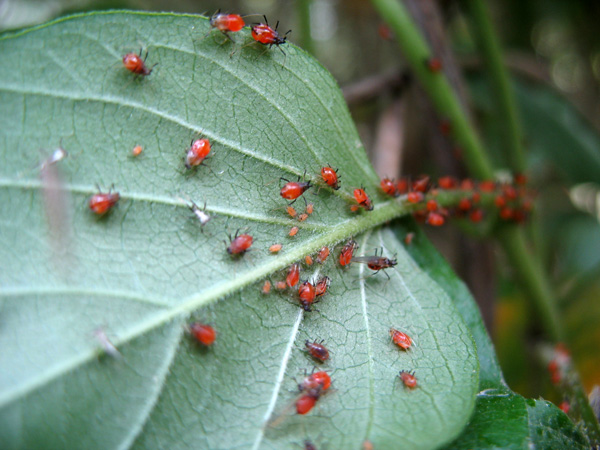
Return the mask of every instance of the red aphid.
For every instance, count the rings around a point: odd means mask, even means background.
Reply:
[[[110,211],[120,199],[120,194],[117,192],[112,192],[102,193],[99,188],[99,192],[90,197],[89,202],[89,207],[91,211],[98,215],[102,215]]]
[[[268,22],[265,15],[265,24],[256,24],[251,27],[251,34],[253,39],[258,42],[264,45],[269,45],[270,48],[274,45],[279,47],[281,45],[286,43],[287,35],[292,31],[289,30],[282,36],[278,33],[277,28],[278,30],[279,20],[276,24],[275,30],[268,25]],[[279,49],[284,53],[283,50]]]
[[[432,226],[441,226],[445,223],[445,219],[443,215],[436,212],[430,212],[427,217],[427,223]]]
[[[481,209],[474,209],[470,214],[470,220],[474,223],[478,223],[482,221],[483,219],[483,210]]]
[[[146,66],[145,62],[148,55],[148,51],[142,60],[142,52],[141,48],[139,54],[133,53],[129,53],[123,56],[122,60],[125,68],[131,72],[137,75],[147,76],[151,74],[152,71],[156,64],[149,68]]]
[[[284,199],[289,200],[295,200],[303,194],[307,190],[311,187],[311,182],[309,181],[307,182],[288,182],[280,189],[280,194]]]
[[[369,211],[373,210],[373,206],[371,201],[370,199],[363,188],[358,188],[354,190],[353,194],[356,201],[358,205]]]
[[[335,171],[332,167],[328,166],[326,167],[322,167],[321,171],[321,175],[325,183],[333,189],[336,190],[340,189],[339,182],[339,178],[340,178],[337,174],[337,168]]]
[[[290,288],[295,286],[299,281],[300,275],[300,265],[299,263],[295,263],[290,266],[288,273],[286,277],[286,282],[287,284]]]
[[[426,205],[426,209],[431,212],[432,211],[436,211],[438,208],[439,207],[437,202],[435,199],[431,199],[427,201]]]
[[[459,201],[458,205],[458,209],[461,211],[466,212],[470,210],[472,205],[471,206],[471,201],[467,198],[463,198]]]
[[[426,60],[426,66],[428,70],[434,73],[439,73],[442,69],[443,68],[442,61],[438,58],[433,57]]]
[[[479,189],[483,192],[493,192],[496,188],[496,183],[492,180],[484,180],[479,183]]]
[[[514,215],[514,211],[512,208],[508,207],[505,207],[501,209],[499,214],[501,218],[502,219],[507,221],[512,219]]]
[[[304,310],[310,312],[311,310],[311,305],[313,304],[316,297],[316,290],[314,285],[308,281],[304,281],[306,282],[301,283],[298,289],[299,300]]]
[[[560,409],[566,414],[568,414],[570,410],[570,405],[568,401],[563,401],[560,405]]]
[[[494,202],[496,206],[496,207],[501,208],[506,206],[506,198],[502,195],[498,195],[497,197],[496,195]]]
[[[428,189],[430,178],[429,176],[423,176],[417,180],[413,183],[412,188],[414,191],[423,192],[423,193],[427,191]]]
[[[323,264],[327,259],[330,253],[330,251],[329,247],[325,246],[326,247],[322,247],[319,252],[317,258],[317,262],[321,264]]]
[[[400,371],[398,375],[402,382],[403,382],[404,386],[410,389],[414,389],[417,385],[417,380],[415,376],[415,372],[413,371],[412,373],[407,371]]]
[[[312,410],[320,396],[320,389],[312,389],[314,390],[309,390],[307,394],[302,395],[296,402],[296,409],[297,413],[302,415],[306,414]]]
[[[208,139],[198,139],[192,141],[191,145],[187,152],[185,160],[185,167],[188,169],[202,164],[204,160],[209,154],[211,150],[211,145]]]
[[[409,192],[407,195],[407,201],[414,204],[418,203],[422,201],[423,201],[424,197],[422,192],[414,191],[413,192]]]
[[[522,173],[516,173],[514,176],[514,183],[518,185],[526,185],[528,180],[526,175]]]
[[[449,136],[452,131],[452,125],[449,119],[444,119],[440,122],[439,127],[439,129],[441,133],[445,136]]]
[[[381,188],[385,194],[393,196],[397,195],[396,194],[396,186],[394,182],[388,178],[383,178],[380,183],[381,187]]]
[[[453,177],[447,176],[439,179],[438,182],[439,187],[443,189],[454,189],[457,185],[457,181]]]
[[[326,292],[331,280],[329,277],[325,276],[321,278],[320,278],[316,284],[315,287],[315,295],[318,297],[324,295]]]
[[[408,179],[404,178],[401,178],[397,183],[396,189],[398,194],[403,194],[409,191],[409,183]]]
[[[216,28],[224,34],[227,35],[227,33],[240,31],[245,25],[244,19],[239,15],[235,14],[215,13],[210,20],[210,24],[212,28]]]
[[[253,242],[253,237],[247,234],[243,234],[238,236],[236,231],[235,239],[232,239],[228,248],[227,247],[227,252],[231,255],[243,255],[247,251],[248,251],[251,246]]]
[[[357,243],[353,240],[349,240],[344,246],[341,251],[340,255],[339,262],[341,266],[345,266],[351,263],[353,256],[354,251],[357,247]]]
[[[323,371],[319,371],[312,374],[304,378],[301,384],[298,385],[299,390],[302,392],[306,392],[312,389],[320,389],[324,391],[328,389],[331,385],[331,379],[327,372]]]
[[[191,333],[196,340],[200,343],[205,346],[211,346],[216,339],[216,331],[212,326],[204,324],[198,323],[192,323],[189,328]]]
[[[389,332],[393,342],[402,349],[406,350],[410,348],[412,344],[412,340],[407,334],[393,328],[390,328]]]
[[[383,24],[379,24],[378,29],[378,33],[381,38],[385,40],[390,41],[392,40],[394,36],[392,31],[391,30],[388,25],[381,23]]]
[[[471,191],[474,190],[475,186],[474,182],[470,179],[465,179],[461,181],[460,189],[465,190]]]
[[[319,342],[309,342],[307,339],[305,342],[305,346],[310,354],[314,358],[322,363],[329,359],[329,352],[327,348],[323,345],[323,341]]]
[[[502,188],[502,190],[507,199],[512,200],[513,200],[517,199],[518,195],[517,191],[514,186],[506,184]]]

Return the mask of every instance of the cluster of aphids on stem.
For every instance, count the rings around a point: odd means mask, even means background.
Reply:
[[[423,176],[416,179],[402,178],[398,181],[383,178],[380,183],[381,190],[388,196],[401,197],[407,204],[416,205],[413,214],[418,221],[434,226],[440,226],[444,224],[448,217],[466,218],[475,223],[481,222],[486,214],[495,213],[500,220],[505,222],[520,223],[525,222],[532,208],[533,192],[526,187],[527,181],[526,176],[522,174],[516,174],[511,181],[502,183],[490,180],[486,180],[477,182],[470,179],[458,180],[452,177],[442,177],[438,179],[437,185],[431,182],[429,176]],[[437,199],[440,194],[449,192],[455,193],[457,200],[446,206],[440,206]],[[482,195],[488,199],[492,198],[493,202],[483,202]],[[485,203],[489,206],[484,207]]]
[[[549,362],[547,368],[550,375],[551,381],[556,387],[560,386],[563,392],[571,390],[568,385],[573,381],[569,379],[572,369],[572,365],[570,352],[563,343],[558,343],[553,350],[552,357]],[[565,398],[559,406],[561,410],[568,414],[571,408],[569,401]]]

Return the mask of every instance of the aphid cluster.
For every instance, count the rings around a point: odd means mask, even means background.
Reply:
[[[449,216],[453,216],[461,218],[468,218],[476,224],[484,219],[484,206],[482,202],[482,196],[493,197],[493,203],[497,211],[497,217],[504,222],[522,223],[526,220],[532,208],[532,193],[526,188],[527,178],[522,174],[516,174],[513,179],[513,183],[499,183],[489,180],[485,180],[478,182],[468,179],[460,181],[452,177],[440,177],[436,187],[427,175],[412,181],[408,178],[403,178],[396,182],[387,178],[382,179],[380,185],[384,194],[396,197],[404,195],[403,199],[409,205],[415,205],[413,214],[418,221],[434,226],[440,226],[444,224]],[[458,198],[454,206],[450,208],[440,207],[437,197],[443,192],[463,193]]]

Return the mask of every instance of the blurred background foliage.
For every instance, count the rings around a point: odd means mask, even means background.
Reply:
[[[528,156],[528,176],[539,194],[530,232],[537,254],[551,275],[568,333],[568,343],[588,393],[600,380],[600,361],[596,356],[600,341],[600,228],[598,224],[600,201],[600,35],[596,29],[600,19],[600,2],[593,0],[489,0],[495,27],[499,34],[516,93]],[[246,18],[248,23],[259,21],[264,13],[273,25],[279,19],[281,31],[293,30],[290,40],[311,52],[334,75],[342,87],[358,129],[378,173],[391,177],[420,174],[465,176],[459,153],[445,132],[444,118],[436,117],[423,92],[414,82],[390,33],[367,0],[359,0],[195,0],[0,0],[0,31],[9,31],[41,23],[66,14],[104,9],[130,9],[183,12],[210,15],[217,10],[257,15]],[[427,232],[473,291],[496,346],[507,382],[514,390],[530,398],[542,397],[561,403],[560,393],[553,388],[540,351],[542,332],[538,321],[513,283],[510,269],[490,241],[451,226]],[[504,155],[496,110],[483,66],[459,0],[404,0],[443,63],[445,70],[478,128],[494,161],[502,168]]]

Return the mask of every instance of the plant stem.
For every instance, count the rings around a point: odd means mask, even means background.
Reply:
[[[441,72],[433,72],[427,68],[427,62],[432,56],[430,49],[412,20],[405,7],[397,0],[371,0],[382,17],[394,32],[405,57],[434,104],[439,114],[444,118],[450,120],[452,132],[464,155],[465,163],[472,175],[480,179],[493,179],[493,172],[491,164],[474,129],[470,124],[451,86]]]
[[[545,328],[555,341],[562,341],[564,338],[564,333],[557,309],[553,300],[553,295],[541,269],[532,255],[528,250],[523,231],[513,226],[507,226],[499,230],[497,234],[498,238],[512,265],[516,275],[527,292],[529,297],[533,302],[541,316],[540,317]]]
[[[508,73],[504,65],[499,42],[493,28],[488,12],[487,7],[482,0],[465,0],[471,19],[471,23],[475,39],[480,48],[480,52],[488,68],[492,89],[498,108],[497,117],[503,130],[502,134],[505,141],[504,147],[507,151],[509,167],[514,171],[522,172],[526,169],[524,154],[522,146],[522,131],[519,122],[515,97],[509,81]]]
[[[296,0],[297,8],[297,13],[299,22],[300,34],[300,45],[304,50],[313,55],[314,55],[314,42],[312,38],[311,32],[310,13],[310,7],[313,0]]]

